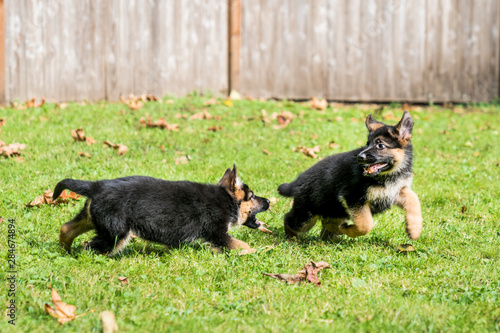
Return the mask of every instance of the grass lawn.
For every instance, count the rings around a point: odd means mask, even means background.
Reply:
[[[69,104],[64,110],[49,103],[37,108],[21,110],[6,108],[0,110],[0,118],[6,119],[0,137],[5,143],[23,142],[26,146],[20,157],[0,158],[0,215],[5,219],[0,225],[0,245],[2,261],[0,301],[6,307],[13,298],[17,307],[16,327],[8,324],[9,317],[1,317],[0,332],[97,332],[101,331],[99,312],[113,310],[121,332],[211,332],[398,331],[405,332],[500,331],[500,124],[500,107],[492,105],[447,108],[437,107],[415,107],[410,110],[415,122],[413,141],[415,156],[413,189],[420,197],[425,227],[420,239],[411,242],[405,234],[403,212],[396,207],[376,217],[376,226],[369,235],[355,239],[344,238],[340,243],[324,243],[319,237],[319,224],[297,244],[285,241],[282,220],[290,205],[290,199],[278,196],[278,184],[292,181],[301,172],[318,161],[292,149],[299,146],[320,146],[318,158],[359,147],[366,142],[365,116],[375,113],[378,120],[394,125],[402,115],[401,105],[388,105],[382,111],[371,105],[333,105],[322,111],[312,110],[308,104],[283,101],[235,101],[233,106],[222,104],[203,106],[210,97],[193,95],[166,103],[149,102],[135,112],[122,103]],[[131,175],[145,175],[167,179],[215,183],[233,163],[237,165],[240,177],[259,195],[279,200],[258,217],[275,233],[271,235],[244,227],[232,231],[233,236],[262,251],[251,255],[215,254],[202,242],[171,250],[136,239],[120,254],[114,257],[96,256],[82,250],[82,243],[92,237],[92,232],[76,238],[71,256],[58,249],[59,227],[74,216],[84,203],[83,198],[72,204],[29,208],[25,205],[64,178],[93,180]],[[312,260],[328,262],[333,268],[320,271],[321,288],[310,284],[289,285],[265,276],[262,272],[294,274]],[[87,314],[61,326],[43,310],[44,303],[51,303],[49,284],[58,291],[64,302],[75,305],[77,314]],[[16,221],[16,297],[8,297],[8,254],[7,250],[8,218]],[[178,132],[141,126],[140,119],[147,114],[154,120],[164,117],[169,124],[178,124]],[[78,128],[98,142],[92,145],[73,141],[69,131]],[[295,117],[282,129],[272,112],[290,111]],[[123,156],[101,143],[106,140],[129,147]],[[189,119],[204,108],[214,119]],[[399,244],[413,244],[416,252],[398,252]],[[267,110],[268,123],[261,121],[262,109]],[[79,151],[90,154],[91,158],[78,156]],[[123,284],[117,277],[126,277],[129,283]]]

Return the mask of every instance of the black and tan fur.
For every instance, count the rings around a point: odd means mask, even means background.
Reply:
[[[94,182],[66,179],[57,184],[54,191],[54,201],[64,189],[69,189],[88,198],[83,208],[74,219],[62,225],[59,238],[61,247],[69,251],[75,238],[88,231],[95,230],[97,234],[90,242],[88,247],[98,253],[114,254],[124,248],[132,234],[144,239],[170,246],[176,246],[199,239],[203,239],[212,244],[215,249],[241,249],[252,250],[248,244],[229,235],[228,230],[232,227],[243,225],[253,228],[261,227],[261,222],[256,219],[256,214],[269,209],[269,200],[255,196],[248,186],[239,181],[235,165],[232,170],[228,169],[217,185],[202,184],[186,181],[169,181],[141,176],[134,176]]]
[[[284,226],[287,237],[296,237],[312,228],[318,219],[322,220],[321,235],[323,239],[331,239],[343,234],[353,238],[365,235],[371,231],[374,225],[373,216],[395,205],[400,207],[406,212],[406,232],[411,239],[418,239],[422,230],[422,220],[420,204],[417,195],[411,190],[412,176],[412,147],[411,143],[413,120],[407,110],[397,125],[390,126],[377,121],[369,115],[365,121],[369,132],[366,146],[350,151],[330,156],[322,160],[298,176],[294,182],[280,185],[278,191],[281,195],[294,198],[292,209],[285,215]]]

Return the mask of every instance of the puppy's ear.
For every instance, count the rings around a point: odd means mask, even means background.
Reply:
[[[221,179],[218,183],[219,186],[222,186],[233,192],[235,191],[236,179],[237,179],[236,170],[236,166],[234,166],[232,171],[229,167]]]
[[[384,126],[384,124],[378,121],[371,117],[371,114],[369,114],[365,122],[366,126],[370,132],[374,131]]]
[[[412,135],[412,131],[414,123],[412,118],[408,111],[409,110],[405,110],[401,120],[400,121],[394,128],[396,130],[398,137],[399,140],[403,140],[408,141],[411,139]]]

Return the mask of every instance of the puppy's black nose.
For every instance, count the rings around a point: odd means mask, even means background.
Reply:
[[[365,163],[370,163],[375,162],[376,159],[375,158],[373,155],[362,152],[357,157],[358,163],[362,164]]]
[[[270,200],[269,200],[266,198],[265,200],[267,204],[270,204]]]

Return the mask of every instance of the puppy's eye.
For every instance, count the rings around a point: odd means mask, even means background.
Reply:
[[[383,149],[387,147],[384,145],[384,144],[380,143],[376,145],[377,149]]]

